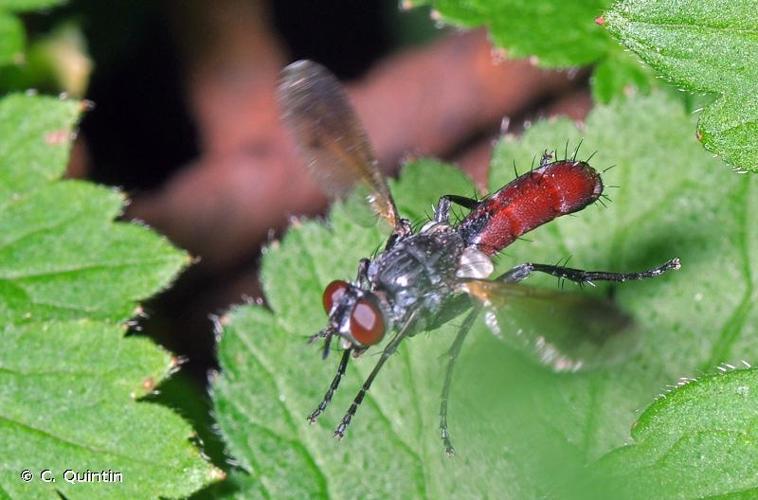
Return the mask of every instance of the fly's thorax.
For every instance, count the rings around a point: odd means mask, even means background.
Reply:
[[[429,222],[419,232],[397,241],[392,247],[378,255],[370,264],[368,270],[368,278],[372,290],[384,293],[391,308],[393,318],[396,324],[402,323],[415,309],[425,309],[435,313],[453,290],[465,245],[462,238],[455,229],[444,223]]]

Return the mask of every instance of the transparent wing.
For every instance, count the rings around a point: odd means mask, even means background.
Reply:
[[[329,195],[339,197],[361,184],[369,189],[368,199],[375,212],[394,227],[398,221],[397,211],[383,175],[378,168],[365,133],[347,98],[346,93],[334,75],[321,65],[306,59],[292,63],[283,69],[279,91],[279,98],[285,122],[291,128],[315,178]]]
[[[468,280],[462,284],[463,290],[482,303],[484,307],[484,318],[487,325],[499,338],[523,351],[557,371],[573,371],[597,368],[615,364],[631,356],[637,350],[639,338],[634,332],[632,319],[611,302],[578,293],[561,292],[496,281]]]

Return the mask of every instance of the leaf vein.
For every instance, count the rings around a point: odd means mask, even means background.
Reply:
[[[120,261],[116,263],[96,263],[81,265],[77,265],[74,267],[45,271],[13,273],[11,272],[4,274],[0,274],[0,279],[12,281],[58,276],[86,271],[108,270],[119,269],[134,267],[144,267],[151,268],[156,265],[166,263],[171,261],[173,257],[162,257],[157,259],[154,258],[129,261]]]
[[[750,183],[750,178],[744,178],[740,186],[739,201],[742,210],[736,214],[740,229],[737,240],[737,245],[742,263],[742,273],[745,279],[745,289],[742,299],[722,328],[718,338],[713,346],[710,357],[702,369],[707,370],[712,368],[721,362],[727,361],[732,347],[739,337],[744,328],[748,316],[753,307],[752,295],[754,290],[748,237],[749,233],[749,207],[748,198]]]
[[[150,460],[132,456],[111,450],[104,449],[100,449],[90,446],[74,442],[52,433],[2,415],[0,415],[0,421],[4,421],[12,426],[16,426],[31,433],[37,434],[73,448],[84,450],[97,455],[104,454],[125,459],[137,463],[153,467],[167,468],[167,463],[157,463]]]
[[[265,433],[279,441],[286,443],[293,449],[297,451],[306,461],[310,463],[318,476],[325,491],[328,493],[327,481],[317,464],[301,441],[289,439],[272,428],[252,418],[249,412],[242,408],[239,402],[236,398],[229,398],[229,400],[247,420],[249,424],[257,428],[259,432]],[[264,488],[267,494],[271,497],[271,493],[266,485],[262,472],[263,467],[259,464],[251,464],[258,467],[256,477]],[[255,453],[250,449],[251,454]]]
[[[255,347],[249,340],[246,335],[239,335],[243,345],[255,360],[261,367],[279,394],[284,394],[274,373],[265,363],[262,357]],[[303,440],[302,433],[300,426],[295,425],[295,421],[294,410],[279,398],[275,398],[287,419],[289,427],[299,435],[301,440]],[[329,489],[328,482],[326,477],[321,471],[321,467],[315,467],[328,493]],[[304,446],[303,450],[308,456],[310,461],[315,464],[319,463],[310,451]]]

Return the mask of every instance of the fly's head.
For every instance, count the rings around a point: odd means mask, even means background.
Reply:
[[[371,346],[380,343],[391,324],[387,312],[388,308],[384,300],[374,293],[342,280],[334,280],[326,287],[323,294],[323,306],[329,318],[327,327],[312,338],[324,337],[325,341],[323,353],[324,358],[328,356],[331,342],[333,336],[339,336],[344,349],[352,349],[355,355],[360,354]]]

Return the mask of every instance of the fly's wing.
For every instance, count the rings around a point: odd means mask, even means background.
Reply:
[[[463,290],[483,304],[485,322],[495,335],[557,371],[573,371],[598,368],[615,364],[628,357],[636,351],[639,339],[632,328],[632,320],[611,302],[576,293],[561,292],[496,281],[468,280],[461,284]]]
[[[369,189],[368,199],[376,213],[395,227],[399,221],[396,208],[383,175],[378,168],[365,133],[347,98],[346,93],[334,75],[321,65],[306,59],[292,63],[283,69],[279,91],[279,99],[285,121],[292,130],[315,178],[329,195],[339,197],[361,184]]]

